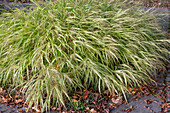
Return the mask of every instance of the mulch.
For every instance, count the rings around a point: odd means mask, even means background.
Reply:
[[[114,109],[122,105],[123,104],[127,104],[127,101],[121,95],[117,95],[113,92],[111,93],[110,94],[108,90],[105,91],[101,94],[97,92],[93,92],[92,90],[85,90],[82,92],[78,91],[71,96],[71,102],[65,103],[67,103],[66,106],[67,109],[64,108],[62,104],[58,108],[54,106],[51,106],[51,111],[60,112],[70,113],[72,112],[83,113],[81,112],[102,113],[108,113]],[[166,102],[166,98],[167,94],[166,94],[165,90],[167,90],[167,85],[158,81],[156,83],[148,85],[149,86],[143,86],[139,88],[129,88],[129,93],[126,94],[134,96],[133,97],[132,101],[137,101],[142,97],[151,95],[156,97],[160,97],[161,99],[162,104],[161,105],[162,112],[167,112],[168,108],[168,103]],[[10,92],[9,91],[9,87],[4,88],[6,87],[1,86],[0,89],[0,104],[4,104],[9,107],[14,108],[18,108],[18,109],[23,107],[27,108],[28,107],[28,103],[26,104],[24,104],[25,100],[23,96],[19,91],[19,89],[14,90],[16,91]],[[33,107],[29,110],[33,113],[36,113],[41,112],[40,109],[40,105],[39,107],[31,106]],[[133,111],[133,106],[131,106],[128,108],[121,111],[125,112],[129,112]],[[149,99],[147,100],[145,100],[145,103],[150,104],[156,101]],[[26,111],[24,110],[19,110],[16,112],[20,113],[24,113]],[[145,107],[145,109],[152,111],[152,109],[147,106],[143,106]],[[163,79],[163,76],[160,78]],[[4,112],[0,110],[0,112]]]

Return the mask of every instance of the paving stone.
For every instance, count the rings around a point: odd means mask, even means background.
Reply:
[[[13,108],[5,105],[6,104],[0,104],[0,111],[2,111],[4,113],[18,113],[19,110],[25,110],[25,108],[24,107],[19,109],[17,107]]]
[[[170,102],[170,94],[168,97],[167,95],[166,102]]]
[[[169,82],[170,82],[170,77],[166,77],[166,81]]]
[[[152,112],[159,113],[161,110],[161,106],[160,108],[161,103],[161,99],[159,97],[155,97],[150,95],[148,96],[143,97],[137,101],[131,101],[127,104],[120,105],[118,108],[112,110],[111,113],[126,113],[120,110],[128,109],[130,106],[134,106],[133,107],[134,110],[129,113],[151,113],[148,109],[144,108],[144,106],[148,106],[154,111]],[[148,105],[143,101],[146,99],[151,99],[157,101],[157,103],[154,103],[154,102]]]
[[[23,3],[16,3],[10,2],[12,3],[8,2],[0,1],[0,8],[2,8],[6,10],[6,11],[10,11],[10,12],[16,9],[20,9],[25,8],[32,10],[33,10],[32,6],[36,7],[35,6],[33,3],[25,3],[27,4]],[[39,5],[43,6],[40,4],[39,4]],[[1,10],[0,9],[0,11],[1,11]]]

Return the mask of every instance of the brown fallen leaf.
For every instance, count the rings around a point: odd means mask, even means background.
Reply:
[[[16,100],[15,101],[16,104],[24,102],[24,100],[20,99]]]
[[[105,94],[108,96],[110,92],[108,91],[110,90],[105,90],[104,93]]]
[[[15,95],[15,97],[13,98],[18,99],[19,97],[19,95]]]
[[[135,96],[131,99],[137,101],[138,100],[143,96]]]
[[[63,104],[62,105],[61,103],[60,108],[63,108]]]
[[[86,90],[83,96],[84,99],[87,99],[88,95],[89,95],[89,91]]]
[[[89,110],[89,107],[87,105],[86,110]]]
[[[96,112],[93,107],[90,111],[92,113],[96,113]]]
[[[133,110],[133,106],[130,106],[129,109],[126,109],[120,111],[127,112],[131,112]]]
[[[23,111],[22,109],[17,112],[19,113],[24,113],[24,109]]]
[[[134,90],[133,89],[129,87],[128,90],[130,91]]]
[[[54,112],[57,108],[58,107],[52,107],[52,109]]]
[[[32,109],[36,111],[38,113],[42,112],[36,107],[32,107]]]
[[[134,95],[137,93],[134,91],[133,90],[131,94]]]
[[[116,104],[123,102],[122,101],[122,96],[118,97],[116,99],[114,98],[111,99],[112,102]]]
[[[109,109],[104,109],[104,111],[105,113],[109,113]]]
[[[72,96],[73,99],[77,99],[79,97],[75,96]]]
[[[128,108],[132,109],[134,107],[132,105]]]
[[[10,102],[10,98],[6,98],[8,99],[4,99],[4,103],[6,103]]]
[[[148,107],[148,111],[149,110],[153,113],[154,113],[153,110],[152,111],[150,107]]]
[[[16,106],[14,105],[10,105],[11,108],[14,108]]]
[[[0,89],[0,93],[3,92],[3,88],[1,86]]]
[[[13,102],[8,103],[11,105],[12,105],[16,104]]]
[[[9,98],[9,94],[8,94],[4,97]]]
[[[144,95],[148,96],[150,94],[147,92],[146,91]]]
[[[78,106],[78,101],[76,99],[72,99],[73,102],[76,103],[77,108]]]

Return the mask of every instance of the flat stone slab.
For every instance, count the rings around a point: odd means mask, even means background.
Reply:
[[[167,77],[170,77],[170,73],[169,74],[168,72]],[[168,69],[168,71],[169,71],[169,70]]]
[[[168,33],[169,22],[170,14],[170,9],[166,8],[168,9],[164,8],[141,8],[141,11],[142,9],[145,13],[153,15],[158,19],[159,23],[159,25],[163,28],[161,29],[167,33]]]
[[[166,82],[170,82],[170,77],[168,75],[166,78]]]
[[[166,81],[167,83],[166,84],[167,84],[167,86],[170,86],[170,74],[169,71],[170,71],[170,69],[168,70],[168,73],[166,78]],[[169,87],[167,92],[166,102],[168,102],[168,103],[170,102],[170,88]],[[170,110],[170,107],[168,108]],[[170,105],[169,106],[170,106]]]
[[[169,86],[170,86],[170,82],[166,84],[168,85]]]
[[[9,106],[7,106],[4,104],[0,104],[0,111],[3,113],[18,113],[19,110],[23,110],[24,112],[25,108],[19,108],[19,109],[16,107],[13,108]]]
[[[149,95],[150,96],[145,96],[141,98],[137,101],[133,101],[129,100],[131,101],[127,104],[123,104],[121,105],[117,108],[112,110],[111,113],[126,113],[120,110],[130,109],[129,108],[131,105],[133,108],[133,110],[129,113],[151,113],[151,111],[143,106],[151,107],[150,108],[152,111],[153,109],[153,112],[157,113],[161,112],[161,108],[160,104],[161,106],[161,101],[160,97],[157,97]],[[147,105],[145,101],[143,100],[147,100],[145,99],[149,100],[151,99],[157,102],[158,103],[152,102],[152,103]]]

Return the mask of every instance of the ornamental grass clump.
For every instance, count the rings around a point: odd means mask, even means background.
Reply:
[[[146,14],[135,7],[123,9],[123,4],[116,2],[109,2],[106,0],[101,1],[82,0],[78,1],[72,0],[67,1],[59,0],[55,3],[51,3],[40,6],[39,5],[31,11],[27,9],[17,10],[11,13],[3,13],[0,18],[0,83],[14,88],[18,87],[25,96],[26,98],[26,102],[29,102],[29,107],[40,105],[43,111],[48,109],[50,105],[54,105],[58,106],[61,104],[65,105],[64,100],[69,99],[70,93],[78,90],[91,89],[101,92],[107,89],[108,90],[116,93],[125,95],[128,87],[135,87],[146,84],[153,81],[153,76],[157,69],[163,68],[166,57],[169,54],[165,44],[169,44],[168,40],[164,39],[162,31],[157,26],[155,18],[151,15]]]

